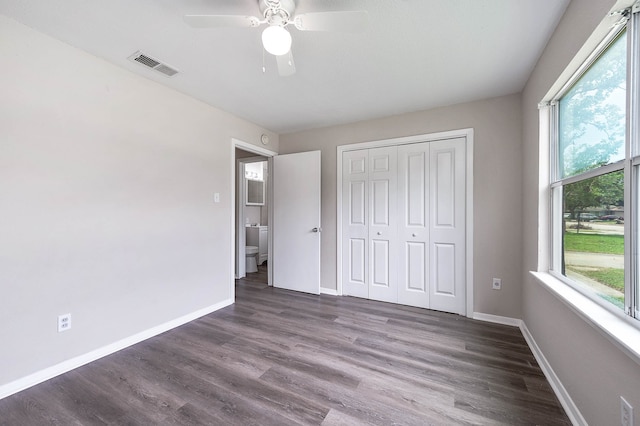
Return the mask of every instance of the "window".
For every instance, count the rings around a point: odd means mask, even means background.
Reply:
[[[622,13],[623,20],[607,36],[588,60],[551,101],[551,146],[552,248],[551,272],[562,280],[609,309],[638,319],[638,279],[635,273],[640,267],[638,258],[630,255],[638,238],[638,200],[640,196],[640,155],[634,135],[638,134],[635,106],[640,102],[635,81],[640,81],[638,77],[637,56],[629,46],[635,46],[637,14],[627,10]],[[634,112],[628,111],[629,104]]]

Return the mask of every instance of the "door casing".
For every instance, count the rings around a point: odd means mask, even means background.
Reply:
[[[230,291],[231,297],[235,302],[235,262],[236,256],[245,256],[245,247],[236,243],[239,236],[243,237],[236,226],[238,210],[238,202],[243,200],[236,200],[236,181],[239,179],[235,154],[236,148],[267,158],[269,170],[271,170],[273,165],[273,158],[278,153],[238,139],[231,138],[231,188],[230,192],[231,196],[231,206],[232,210],[231,219],[231,227],[233,234],[231,240],[230,260],[229,263],[232,273],[231,272]],[[271,262],[272,244],[273,238],[271,225],[268,229],[268,262]],[[267,179],[267,199],[271,199],[273,191],[272,179]],[[273,212],[273,203],[269,203],[268,208],[268,215],[271,219]],[[268,268],[268,284],[271,285],[272,281],[272,268]],[[244,222],[240,221],[239,225],[244,226]]]

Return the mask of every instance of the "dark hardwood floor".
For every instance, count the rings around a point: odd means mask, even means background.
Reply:
[[[0,425],[121,425],[278,425],[299,424],[354,425],[362,424],[401,425],[571,425],[517,328],[479,322],[455,315],[347,297],[315,296],[270,288],[264,284],[266,273],[264,268],[236,284],[237,302],[229,307],[19,393],[0,401]]]

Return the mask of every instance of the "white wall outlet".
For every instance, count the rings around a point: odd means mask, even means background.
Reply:
[[[501,279],[499,278],[493,278],[492,285],[492,289],[495,290],[501,290]]]
[[[68,313],[67,314],[59,315],[58,318],[58,332],[68,331],[71,327],[71,315],[72,314]]]
[[[634,426],[633,413],[633,408],[622,396],[620,397],[621,403],[621,426]]]

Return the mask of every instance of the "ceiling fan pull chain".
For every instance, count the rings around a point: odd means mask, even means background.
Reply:
[[[262,70],[263,74],[266,73],[265,58],[265,50],[263,47],[262,52]]]

